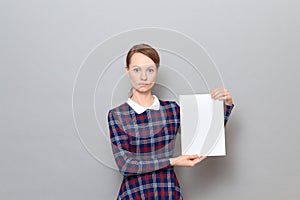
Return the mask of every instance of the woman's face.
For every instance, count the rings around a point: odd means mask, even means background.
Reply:
[[[130,64],[128,67],[130,68],[126,68],[126,72],[130,80],[132,87],[137,91],[142,93],[149,92],[152,88],[154,86],[155,82],[158,72],[158,70],[154,62],[150,58],[145,55],[141,53],[134,53],[131,58],[130,60]]]

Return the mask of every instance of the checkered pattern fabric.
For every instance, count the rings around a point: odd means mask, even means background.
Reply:
[[[173,157],[176,135],[180,126],[180,107],[175,101],[165,101],[159,100],[160,104],[159,110],[148,109],[139,114],[135,112],[133,108],[126,103],[108,111],[108,121],[110,134],[110,138],[114,157],[119,170],[124,176],[118,195],[118,200],[179,200],[183,199],[181,193],[179,183],[174,171],[174,167],[170,165],[169,158]],[[225,125],[227,121],[233,106],[229,107],[225,106]]]

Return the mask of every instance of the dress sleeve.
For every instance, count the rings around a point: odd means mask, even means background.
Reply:
[[[230,105],[232,106],[224,104],[224,125],[225,127],[229,119],[229,117],[234,106],[234,104]]]
[[[128,138],[128,136],[122,128],[118,118],[113,110],[110,110],[108,114],[108,120],[110,135],[110,137],[114,158],[121,174],[125,176],[136,175],[150,172],[169,167],[171,166],[169,158],[155,158],[151,156],[139,156],[135,153],[130,152],[130,144]]]

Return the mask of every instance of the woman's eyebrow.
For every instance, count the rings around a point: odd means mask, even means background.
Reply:
[[[152,64],[149,64],[145,65],[139,65],[141,66],[137,65],[131,66],[134,68],[135,67],[139,68],[143,68],[146,67],[147,69],[150,68],[155,67],[154,63],[152,66]]]
[[[136,68],[134,67],[139,68],[141,67],[137,65],[136,65],[132,66],[132,68]]]

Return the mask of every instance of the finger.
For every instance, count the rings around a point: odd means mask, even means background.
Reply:
[[[212,98],[215,100],[220,100],[220,99],[225,97],[225,95],[221,93],[219,93],[215,94]]]
[[[214,97],[214,99],[221,100],[223,100],[231,98],[228,92],[222,91],[218,92]]]
[[[228,92],[224,89],[219,89],[221,90],[216,91],[215,95],[216,97],[219,96],[227,95]]]
[[[219,96],[221,97],[217,97],[216,100],[224,100],[229,99],[225,96]]]
[[[190,156],[187,158],[191,159],[195,159],[200,157],[196,154],[193,155],[188,155]]]
[[[195,165],[199,163],[205,159],[204,157],[195,159],[192,161],[194,164]]]
[[[215,88],[217,89],[212,90],[210,93],[213,98],[218,92],[219,92],[220,88]]]
[[[200,156],[200,159],[203,160],[207,158],[209,156]]]
[[[199,162],[201,162],[207,158],[207,156],[203,156],[199,158]]]
[[[216,98],[216,97],[221,95],[227,92],[228,91],[224,88],[216,88],[218,89],[214,89],[211,93],[212,98]]]
[[[192,161],[192,166],[193,166],[201,162],[201,160],[200,159],[196,159]]]

